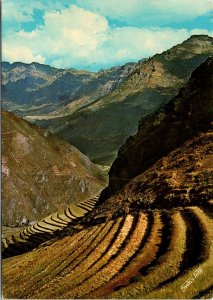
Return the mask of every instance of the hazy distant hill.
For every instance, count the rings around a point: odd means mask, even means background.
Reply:
[[[91,163],[89,159],[74,147],[66,142],[42,129],[23,120],[7,112],[3,112],[2,119],[2,170],[3,182],[2,201],[2,224],[7,226],[16,225],[26,225],[28,221],[35,221],[71,203],[75,203],[85,199],[92,195],[96,195],[103,187],[107,183],[101,168]]]
[[[134,134],[137,130],[139,120],[162,105],[168,102],[188,80],[192,71],[202,63],[209,55],[213,54],[213,38],[204,35],[199,36],[193,36],[181,44],[174,47],[145,61],[139,62],[135,69],[119,87],[105,96],[97,100],[91,104],[86,105],[69,116],[37,122],[43,126],[51,127],[52,130],[68,141],[73,144],[94,161],[100,163],[111,163],[116,156],[119,148],[125,141],[128,136]]]

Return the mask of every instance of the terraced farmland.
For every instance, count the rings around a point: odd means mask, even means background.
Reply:
[[[168,210],[153,210],[135,211],[124,216],[94,226],[84,227],[77,232],[54,240],[50,243],[42,245],[33,251],[17,256],[5,259],[3,266],[3,289],[5,298],[35,298],[39,299],[52,298],[126,298],[188,298],[212,296],[213,258],[213,248],[212,244],[213,230],[212,210],[209,204],[203,208],[195,206]],[[185,288],[186,282],[190,279],[191,283]],[[195,273],[199,273],[199,278],[195,278]],[[48,218],[52,227],[51,217]],[[35,225],[30,231],[36,230]],[[15,245],[19,240],[14,240]]]
[[[22,253],[26,252],[35,248],[39,245],[58,236],[58,233],[70,225],[74,226],[80,220],[90,211],[93,209],[100,195],[97,195],[80,203],[75,205],[71,205],[62,212],[57,212],[30,226],[21,231],[10,236],[6,238],[2,239],[2,252],[3,257],[8,257]]]

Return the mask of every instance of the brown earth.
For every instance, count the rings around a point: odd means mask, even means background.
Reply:
[[[141,174],[133,179],[118,192],[110,197],[90,214],[86,220],[88,223],[110,218],[112,216],[123,215],[136,209],[168,209],[176,207],[184,207],[194,205],[202,206],[207,205],[209,201],[213,199],[213,130],[207,132],[201,133],[196,137],[188,141],[158,161],[151,167]]]
[[[21,119],[8,112],[2,111],[2,174],[3,180],[2,203],[2,224],[6,226],[14,226],[27,225],[29,222],[38,220],[51,213],[63,208],[72,203],[76,203],[96,194],[106,185],[106,176],[101,167],[90,162],[88,158],[79,151],[76,148],[44,130]]]

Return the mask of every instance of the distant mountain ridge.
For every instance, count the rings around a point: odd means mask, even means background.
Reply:
[[[53,111],[56,115],[62,111],[65,113],[70,110],[71,106],[65,107],[75,101],[81,102],[76,106],[84,104],[84,102],[88,103],[104,95],[118,86],[134,68],[135,64],[133,62],[120,67],[116,67],[105,70],[101,70],[98,72],[91,72],[83,70],[67,69],[59,69],[34,62],[35,63],[28,64],[17,62],[11,64],[7,62],[2,62],[2,89],[3,107],[8,110],[12,111],[21,116],[51,114]]]

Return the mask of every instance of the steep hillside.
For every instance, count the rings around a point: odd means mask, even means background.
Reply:
[[[100,98],[91,104],[82,107],[69,116],[40,121],[39,124],[43,126],[48,127],[66,140],[72,143],[95,162],[107,164],[111,164],[117,155],[117,151],[129,135],[135,134],[140,119],[158,108],[159,106],[168,102],[188,80],[192,71],[211,55],[213,54],[213,38],[203,35],[199,36],[193,36],[181,44],[174,47],[145,61],[139,62],[135,69],[119,87],[104,97]]]
[[[201,131],[205,131],[211,125],[213,114],[213,59],[210,58],[194,71],[187,85],[179,91],[176,97],[165,106],[140,121],[138,132],[135,136],[130,137],[120,149],[118,155],[111,168],[109,174],[109,186],[104,192],[105,198],[117,191],[131,179],[139,175],[159,159],[188,139]]]
[[[68,206],[64,209],[56,212],[29,226],[24,228],[3,228],[2,237],[2,257],[4,258],[16,255],[27,252],[37,247],[46,241],[56,238],[61,235],[64,236],[67,231],[68,227],[76,228],[78,222],[90,212],[94,207],[99,197],[99,193],[98,195]]]
[[[212,217],[213,147],[212,113],[208,109],[212,108],[212,59],[209,59],[194,71],[190,80],[185,89],[174,99],[162,109],[164,113],[162,118],[155,118],[158,135],[152,125],[151,131],[146,120],[159,116],[159,112],[148,117],[140,124],[138,134],[132,140],[132,146],[149,151],[149,167],[144,168],[141,160],[140,171],[138,167],[140,151],[131,156],[131,147],[122,153],[125,157],[123,169],[130,173],[127,162],[140,173],[132,179],[125,178],[128,182],[123,188],[116,186],[116,193],[102,203],[95,198],[86,200],[79,205],[73,205],[62,213],[51,215],[20,233],[3,240],[4,256],[2,274],[3,293],[5,298],[36,299],[181,299],[210,299],[213,295],[212,281],[213,275],[213,221]],[[152,141],[171,142],[174,149],[169,148],[163,155],[160,147],[158,157],[151,150],[151,143],[134,143],[141,131],[145,131]],[[181,122],[183,130],[191,129],[183,139],[177,143],[175,138],[168,140],[171,132],[173,137],[181,133],[177,129]],[[170,116],[171,129],[165,121]],[[81,218],[86,210],[91,212]],[[29,253],[13,256],[24,252]]]
[[[87,104],[115,89],[134,69],[135,63],[130,63],[123,66],[100,71],[95,73],[82,70],[80,71],[73,69],[58,69],[37,63],[26,64],[18,62],[11,64],[7,62],[2,62],[2,91],[3,105],[4,109],[14,112],[18,115],[31,117],[32,119],[36,118],[41,119],[61,115],[63,116],[74,111],[86,103]]]
[[[213,130],[210,130],[189,140],[156,162],[149,168],[133,179],[123,180],[123,188],[118,189],[112,196],[108,196],[105,201],[102,199],[106,197],[105,190],[99,202],[100,206],[89,215],[85,223],[98,222],[113,217],[121,216],[139,209],[167,209],[191,206],[208,206],[209,201],[211,201],[213,196],[213,188],[212,184],[213,180]],[[134,166],[134,161],[131,165]],[[111,179],[111,184],[114,179]]]
[[[2,203],[2,224],[6,226],[19,225],[26,225],[28,222],[37,220],[72,203],[75,203],[95,194],[101,190],[106,183],[106,180],[101,169],[97,166],[91,163],[89,159],[74,147],[46,131],[19,118],[8,112],[2,112],[2,168],[3,180]]]

